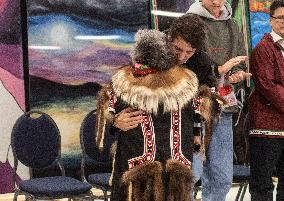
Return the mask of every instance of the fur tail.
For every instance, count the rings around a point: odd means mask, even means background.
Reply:
[[[167,161],[165,170],[169,178],[168,187],[169,188],[167,194],[167,201],[191,201],[192,196],[193,183],[194,179],[191,169],[187,166],[180,162],[179,161],[171,159]]]
[[[202,100],[200,108],[200,112],[201,116],[205,119],[205,123],[206,127],[205,130],[206,134],[204,138],[203,148],[202,149],[206,152],[210,143],[212,136],[212,131],[213,121],[217,121],[220,116],[221,112],[221,105],[227,104],[226,103],[226,101],[220,96],[216,93],[215,92],[211,92],[210,88],[204,85],[201,85],[199,89],[199,95],[202,99]]]
[[[111,85],[106,85],[100,90],[97,96],[97,100],[96,119],[96,130],[95,128],[96,143],[100,150],[103,150],[103,145],[105,134],[106,124],[113,124],[114,114],[108,111],[109,104],[110,98],[110,94],[112,90],[112,89]]]
[[[122,179],[122,183],[127,186],[128,186],[128,200],[139,201],[160,201],[164,200],[164,191],[162,177],[163,168],[160,162],[156,161],[152,162],[148,162],[140,166],[136,166],[136,167],[124,173]]]

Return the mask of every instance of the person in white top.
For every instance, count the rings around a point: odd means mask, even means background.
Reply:
[[[281,50],[283,57],[284,55],[284,41],[283,37],[282,37],[276,33],[272,30],[273,31],[269,34],[271,35],[274,42],[279,44],[281,46]],[[278,18],[279,23],[280,22],[282,21],[282,26],[284,26],[283,23],[284,25],[284,16],[283,14],[283,18]]]

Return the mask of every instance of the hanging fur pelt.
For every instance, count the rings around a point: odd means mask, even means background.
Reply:
[[[140,166],[138,166],[124,173],[122,179],[122,183],[127,186],[128,186],[128,201],[160,201],[164,200],[164,190],[162,178],[163,168],[161,163],[157,161],[152,162],[146,163]]]
[[[125,172],[122,178],[122,183],[128,187],[128,201],[160,201],[164,200],[169,201],[174,201],[178,200],[183,201],[191,201],[192,196],[193,176],[191,169],[187,166],[180,162],[176,160],[171,159],[167,161],[165,166],[163,167],[161,163],[157,161],[147,163]],[[162,184],[166,181],[167,185]],[[165,174],[168,177],[164,177]]]
[[[166,164],[165,171],[168,175],[168,184],[167,197],[166,201],[174,201],[178,200],[183,201],[191,201],[192,196],[193,178],[192,171],[185,165],[176,160],[168,160]]]
[[[221,113],[221,106],[226,104],[226,101],[220,96],[216,93],[215,92],[211,92],[211,89],[205,85],[201,85],[199,89],[199,95],[202,99],[201,105],[200,108],[200,112],[201,116],[205,119],[205,134],[202,146],[203,148],[204,153],[206,156],[206,149],[207,151],[209,145],[212,138],[213,131],[212,126],[213,128],[213,122],[217,120],[217,123]]]

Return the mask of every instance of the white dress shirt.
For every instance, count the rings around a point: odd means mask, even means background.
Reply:
[[[274,42],[276,42],[282,47],[281,50],[281,51],[284,58],[284,39],[279,35],[272,30],[272,32],[270,33],[272,37]]]

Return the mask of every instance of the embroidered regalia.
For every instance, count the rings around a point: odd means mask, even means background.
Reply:
[[[112,78],[112,83],[101,90],[98,98],[97,117],[97,142],[98,146],[103,146],[104,132],[106,125],[111,124],[115,115],[124,109],[130,107],[134,110],[142,110],[144,119],[140,126],[127,131],[120,131],[115,154],[114,159],[111,200],[116,201],[132,200],[135,201],[162,201],[166,200],[179,201],[191,201],[191,195],[193,176],[191,170],[191,164],[194,145],[194,129],[195,121],[202,112],[202,110],[208,113],[209,109],[202,103],[209,103],[197,97],[198,93],[198,81],[195,74],[191,71],[185,68],[176,65],[176,57],[172,50],[165,34],[154,30],[140,30],[136,35],[136,42],[131,55],[132,59],[133,65],[122,67]]]

